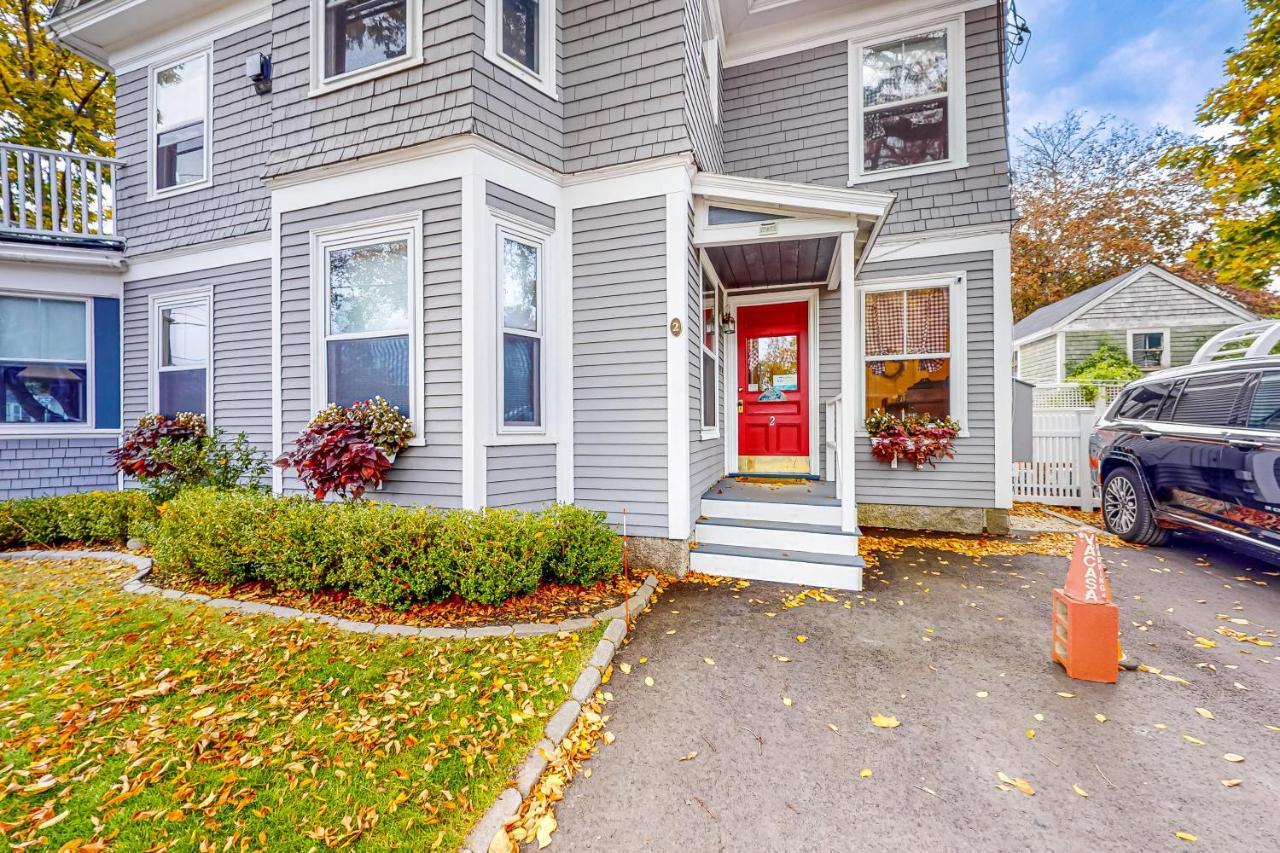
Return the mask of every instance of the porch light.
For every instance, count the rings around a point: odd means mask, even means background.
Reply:
[[[734,316],[727,311],[722,314],[721,321],[721,327],[724,335],[733,335],[736,330],[736,324]]]

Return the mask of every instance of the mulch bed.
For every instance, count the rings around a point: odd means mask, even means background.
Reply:
[[[573,618],[588,617],[621,604],[641,586],[646,573],[635,573],[629,578],[619,577],[588,587],[569,585],[544,584],[531,594],[514,598],[496,606],[471,603],[455,597],[439,602],[414,606],[404,611],[363,602],[345,591],[324,590],[313,593],[278,589],[268,582],[255,581],[237,585],[217,584],[154,568],[146,579],[147,583],[163,588],[289,607],[375,624],[403,624],[421,627],[477,627],[518,623],[554,623]]]

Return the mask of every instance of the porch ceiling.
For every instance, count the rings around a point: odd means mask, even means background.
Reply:
[[[838,237],[823,237],[723,246],[706,247],[707,256],[721,282],[727,289],[806,284],[826,281],[837,249]]]

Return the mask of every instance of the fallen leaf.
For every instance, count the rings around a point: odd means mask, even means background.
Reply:
[[[1204,745],[1205,742],[1199,739],[1189,735],[1184,734],[1183,737],[1187,742],[1198,745]]]
[[[646,676],[644,680],[644,684],[649,687],[653,687],[655,682],[651,676]]]
[[[1240,779],[1224,779],[1220,781],[1224,787],[1231,788],[1239,786],[1243,781]]]
[[[630,674],[632,668],[629,663],[624,662],[619,664],[620,670],[625,674]]]
[[[797,635],[796,638],[797,642],[802,643],[800,644],[806,643],[808,639],[806,635]]]
[[[1227,753],[1223,755],[1224,759],[1230,762],[1237,763],[1243,762],[1245,760],[1243,756],[1238,754],[1232,753]]]
[[[704,657],[703,660],[708,665],[715,665],[715,661],[709,657]]]
[[[1026,729],[1026,737],[1029,739],[1034,739],[1036,732],[1034,729]]]
[[[900,722],[896,717],[877,714],[869,718],[873,725],[882,728],[896,728],[900,726]]]
[[[615,735],[609,731],[605,731],[602,737],[603,740],[606,745],[610,745],[614,743],[615,739]]]
[[[1203,718],[1211,720],[1215,719],[1214,714],[1207,709],[1198,706],[1195,710],[1197,714]]]
[[[862,768],[859,773],[860,778],[869,778],[874,774],[870,768]]]
[[[1034,796],[1036,792],[1027,780],[1016,776],[1013,780],[1013,784],[1019,791],[1028,796]]]
[[[773,657],[780,662],[789,662],[792,660],[788,657],[778,655],[774,655]]]
[[[1106,722],[1107,718],[1104,714],[1100,713],[1095,713],[1094,717],[1099,723]]]
[[[1077,784],[1072,786],[1073,791],[1080,796],[1086,798],[1090,795],[1086,792],[1083,788]]]
[[[677,759],[679,761],[690,761],[697,757],[698,753],[697,751],[692,751],[682,756]]]
[[[836,733],[840,732],[839,731],[839,727],[832,723],[828,723],[827,725],[829,729]]]
[[[1198,837],[1193,834],[1183,831],[1178,831],[1174,833],[1175,837],[1183,841],[1194,842],[1198,840]]]
[[[210,705],[198,710],[191,715],[193,720],[199,720],[207,718],[216,712],[216,705]]]
[[[785,706],[790,707],[793,705],[793,701],[788,697],[783,697],[782,701]]]
[[[1068,692],[1063,692],[1061,691],[1056,694],[1063,698],[1075,698],[1075,694]]]
[[[987,698],[989,694],[987,691],[979,691],[975,694],[977,698]]]

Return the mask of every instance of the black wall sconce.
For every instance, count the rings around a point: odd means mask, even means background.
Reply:
[[[721,321],[721,327],[724,335],[733,335],[736,331],[736,322],[734,317],[731,313],[726,311],[722,314]]]

